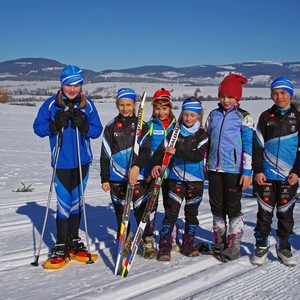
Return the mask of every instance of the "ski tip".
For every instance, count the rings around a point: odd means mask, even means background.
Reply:
[[[114,274],[115,276],[120,275],[121,275],[120,268],[116,268],[114,272]]]
[[[212,255],[219,261],[223,263],[226,263],[230,261],[230,259],[221,253],[216,254]]]
[[[128,274],[128,270],[126,269],[127,270],[123,270],[122,275],[123,278],[126,278]]]

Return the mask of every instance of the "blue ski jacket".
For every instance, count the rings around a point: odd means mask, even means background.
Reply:
[[[49,136],[51,155],[51,164],[54,168],[54,162],[58,144],[59,134],[51,132],[49,125],[55,120],[55,115],[58,110],[64,110],[66,106],[58,103],[56,96],[52,96],[45,101],[40,108],[33,124],[34,133],[41,137]],[[80,108],[87,116],[89,126],[89,130],[84,138],[79,131],[79,137],[80,157],[82,165],[92,162],[93,158],[91,146],[90,142],[90,138],[95,139],[101,135],[103,128],[96,108],[92,100],[86,97],[87,103],[83,108]],[[57,166],[58,169],[70,169],[79,167],[78,156],[76,130],[75,128],[71,126],[71,120],[69,120],[69,127],[64,128],[62,136],[62,144],[58,159]]]
[[[300,178],[300,140],[299,136],[300,132],[300,114],[293,104],[289,110],[282,114],[280,110],[274,104],[272,107],[261,114],[255,133],[254,146],[254,154],[253,168],[255,174],[262,173],[266,176],[267,180],[271,180],[286,181],[290,173],[295,173]]]
[[[208,149],[208,137],[206,131],[200,127],[200,123],[197,121],[196,125],[198,128],[195,132],[191,132],[185,128],[182,124],[180,128],[180,133],[177,141],[175,146],[176,150],[175,154],[173,155],[169,164],[169,173],[167,178],[170,179],[180,181],[205,181],[204,166],[204,160],[206,153]],[[157,165],[161,165],[162,159],[163,159],[164,151],[168,145],[170,139],[172,135],[172,130],[163,141],[159,147],[154,154],[152,164],[153,166]]]
[[[135,116],[123,118],[120,114],[109,122],[105,127],[103,136],[100,161],[101,173],[101,182],[118,181],[128,181],[128,175],[130,167],[130,163],[132,154],[132,149],[136,133],[136,129],[138,121],[138,117]],[[147,124],[143,122],[142,131],[142,136],[140,143],[139,155],[133,158],[132,166],[137,165],[140,169],[138,180],[144,180],[144,167],[148,160],[150,155],[149,128]]]
[[[174,127],[176,122],[176,118],[173,116],[169,125],[168,128],[165,129],[161,121],[157,118],[153,116],[152,116],[150,120],[146,123],[149,127],[149,136],[151,148],[151,157],[148,163],[145,168],[145,177],[149,176],[151,173],[151,159],[154,153],[157,149],[163,140],[167,135],[170,131],[172,131]],[[167,171],[165,173],[167,176]]]
[[[146,122],[149,127],[149,132],[152,155],[154,153],[162,141],[165,137],[174,127],[176,122],[176,118],[173,116],[169,125],[167,129],[165,129],[161,121],[157,118],[153,116],[152,116],[150,120]]]
[[[229,110],[225,111],[220,103],[218,108],[210,112],[206,122],[206,127],[210,144],[207,161],[207,166],[208,170],[234,174],[252,175],[252,151],[253,143],[254,123],[252,118],[248,112],[240,108],[238,103]]]

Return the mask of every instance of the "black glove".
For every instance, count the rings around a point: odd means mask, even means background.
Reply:
[[[70,118],[70,114],[69,111],[59,110],[58,110],[55,115],[55,121],[54,121],[50,123],[50,130],[53,132],[61,131],[62,128],[64,128],[68,127],[68,122]]]
[[[86,114],[79,109],[77,108],[75,108],[72,113],[71,119],[73,128],[74,127],[77,127],[80,132],[85,136],[89,129],[88,119]]]

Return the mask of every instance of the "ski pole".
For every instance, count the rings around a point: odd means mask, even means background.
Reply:
[[[44,219],[42,231],[40,239],[39,244],[38,252],[37,252],[35,261],[30,264],[37,267],[40,264],[38,264],[41,248],[43,239],[49,211],[52,194],[54,179],[55,178],[58,161],[59,155],[62,145],[62,141],[63,127],[60,132],[58,134],[58,138],[56,144],[56,153],[55,157],[53,170],[52,174],[48,196],[47,206]]]
[[[85,233],[86,237],[86,241],[88,252],[89,260],[87,263],[87,264],[91,264],[95,262],[91,259],[91,254],[89,242],[88,232],[87,221],[85,205],[85,201],[83,184],[82,173],[81,160],[80,151],[79,136],[78,127],[76,127],[76,139],[77,143],[78,161],[79,167],[80,183],[82,199],[82,205],[84,221]]]

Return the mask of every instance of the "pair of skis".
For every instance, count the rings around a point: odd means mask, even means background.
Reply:
[[[131,204],[134,192],[134,186],[128,183],[125,197],[124,208],[120,229],[118,241],[118,245],[117,256],[114,274],[117,275],[121,275],[122,269],[123,257],[126,241],[127,236],[127,232],[130,216],[130,204]],[[139,154],[140,143],[142,136],[142,129],[144,118],[144,109],[146,97],[146,92],[144,92],[141,99],[138,111],[138,120],[135,137],[133,146],[132,151],[130,163],[130,170],[135,159]]]
[[[136,232],[134,239],[132,243],[130,252],[129,252],[123,267],[122,274],[122,278],[127,276],[135,258],[140,244],[142,240],[145,229],[156,200],[158,196],[163,180],[165,173],[171,159],[172,155],[169,153],[165,153],[162,162],[162,168],[159,175],[155,180],[153,188],[149,195],[149,197],[143,215]],[[180,121],[181,119],[180,116],[173,130],[173,132],[168,145],[169,146],[175,147],[180,131]]]

